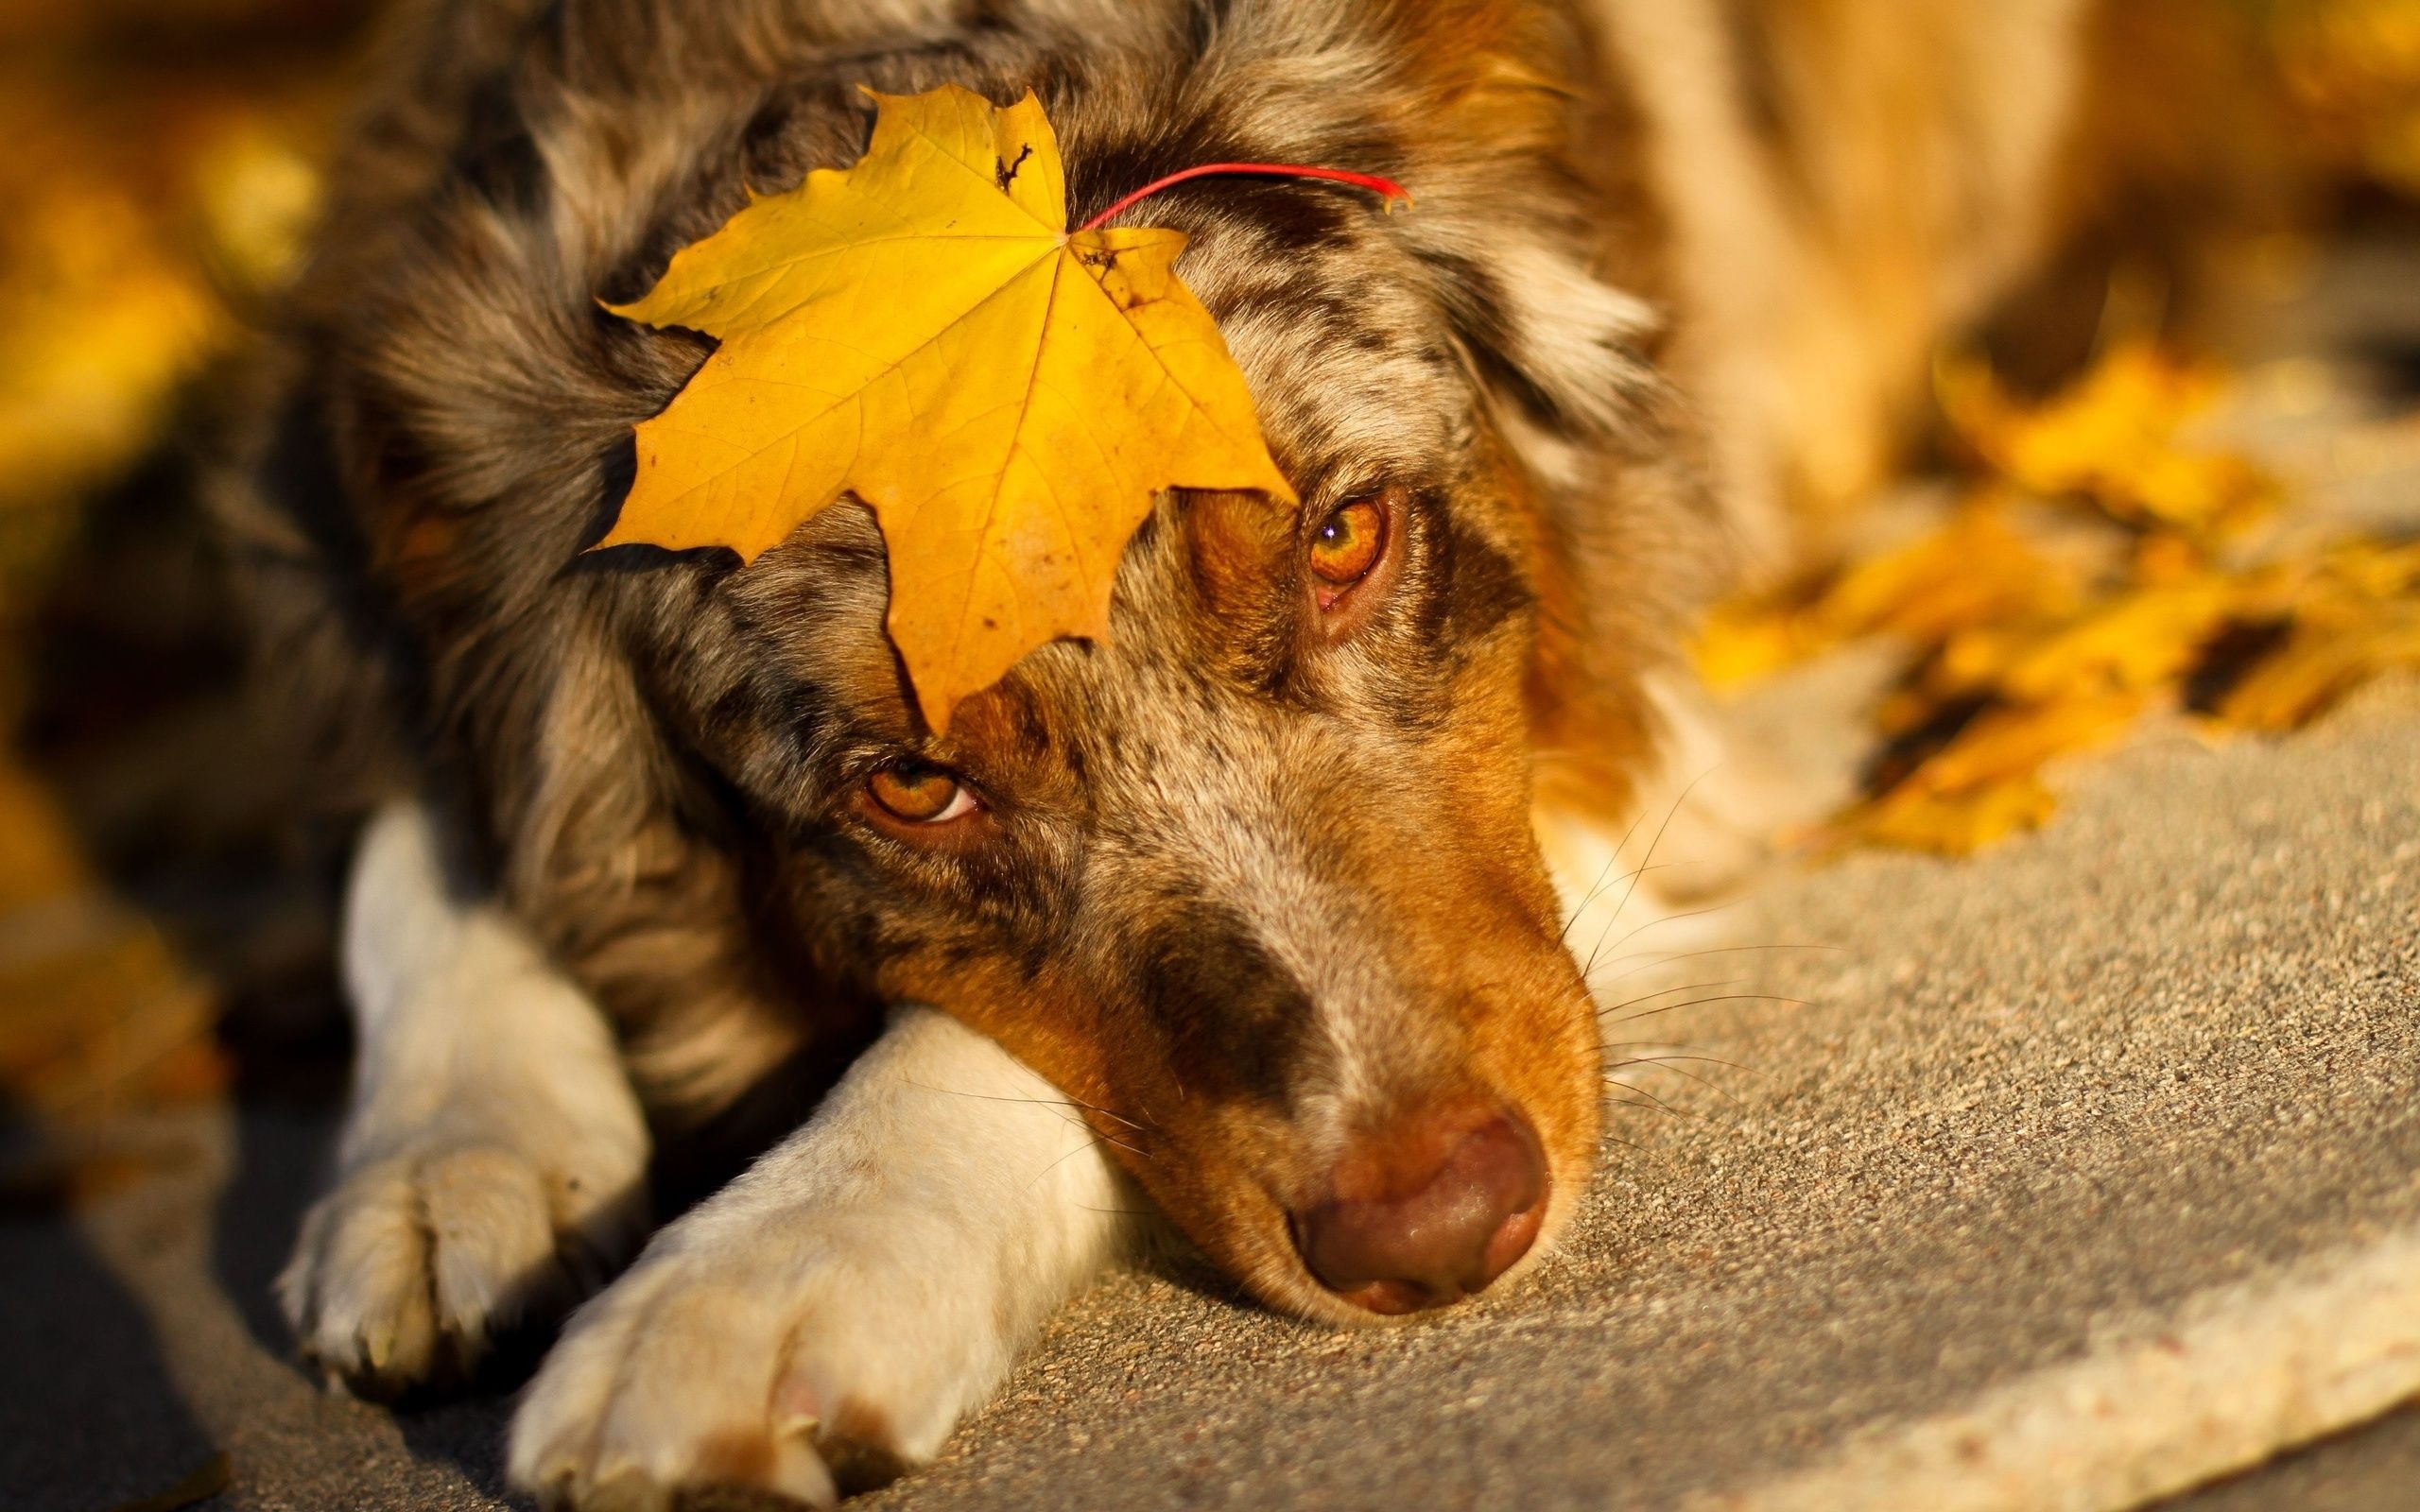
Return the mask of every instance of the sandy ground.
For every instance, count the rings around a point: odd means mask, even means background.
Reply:
[[[1198,1273],[1114,1274],[1064,1314],[1001,1396],[931,1467],[875,1498],[883,1512],[967,1507],[2127,1506],[2216,1475],[2420,1393],[2420,1263],[2360,1270],[2420,1234],[2420,686],[2382,685],[2316,729],[2281,743],[2158,737],[2073,773],[2069,804],[2048,830],[1963,864],[1868,854],[1772,885],[1724,927],[1754,949],[1694,959],[1700,988],[1648,999],[1623,1039],[1713,1058],[1630,1070],[1600,1180],[1563,1257],[1513,1292],[1421,1328],[1334,1333],[1267,1314]],[[266,1293],[321,1157],[325,1114],[258,1107],[162,1122],[173,1168],[88,1207],[81,1221],[0,1228],[0,1476],[9,1506],[72,1512],[162,1489],[218,1447],[235,1465],[226,1507],[481,1507],[498,1504],[495,1442],[507,1404],[495,1397],[403,1415],[322,1397],[291,1366]],[[2420,1442],[2407,1423],[2210,1493],[2197,1507],[2397,1505],[2357,1489],[2326,1503],[2293,1475],[2420,1488]],[[1740,991],[1767,998],[1651,1013],[1669,1003]]]

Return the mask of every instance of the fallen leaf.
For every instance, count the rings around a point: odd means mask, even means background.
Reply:
[[[1851,567],[1815,607],[1813,615],[1836,640],[1876,631],[1920,640],[1943,637],[1966,627],[2059,614],[2073,607],[2080,590],[2070,572],[2018,531],[2001,510],[1986,504],[1962,508],[1945,527],[1912,543]]]
[[[7,280],[0,280],[0,509],[52,503],[106,477],[153,438],[175,390],[217,336],[221,317],[197,269],[181,265],[162,244],[138,198],[117,185],[55,182],[37,185],[29,202],[12,201]]]
[[[1690,651],[1700,676],[1709,687],[1719,690],[1735,688],[1772,674],[1822,649],[1826,639],[1814,632],[1803,614],[1767,602],[1735,601],[1715,606],[1699,625]]]
[[[1844,817],[1841,829],[1849,839],[1952,856],[1968,855],[2011,835],[2039,827],[2056,809],[2056,799],[2038,779],[2030,776],[1957,794],[1943,794],[1911,788],[1899,789]]]
[[[2080,494],[2118,519],[2204,533],[2229,532],[2266,512],[2276,495],[2274,480],[2238,455],[2187,446],[2180,433],[2224,391],[2223,377],[2214,369],[2180,361],[2153,343],[2131,340],[2117,345],[2082,380],[2040,405],[2024,405],[2008,396],[1986,365],[1966,358],[1944,361],[1935,386],[1943,412],[1962,438],[2001,476],[2044,495]]]
[[[2051,757],[2106,742],[2123,731],[2142,711],[2146,702],[2139,695],[2120,693],[2067,696],[2042,703],[1994,710],[1974,719],[1903,784],[1913,791],[1940,794],[1960,793],[2016,780],[2028,780]]]
[[[2406,0],[2272,0],[2259,7],[2289,100],[2298,109],[2287,146],[2334,174],[2365,173],[2406,196],[2420,195],[2420,9]]]
[[[1032,95],[1006,110],[950,85],[915,97],[881,96],[870,148],[849,170],[816,170],[798,190],[755,200],[713,235],[680,252],[648,296],[615,312],[650,324],[697,329],[723,342],[662,415],[639,426],[637,478],[605,545],[729,546],[749,561],[848,492],[875,512],[891,564],[889,627],[930,726],[942,730],[959,699],[994,681],[1028,650],[1060,636],[1104,636],[1115,573],[1126,542],[1163,490],[1255,490],[1290,504],[1292,491],[1265,449],[1251,394],[1211,318],[1173,272],[1184,235],[1152,228],[1068,232],[1062,166],[1051,129]]]
[[[1945,363],[1939,387],[1944,409],[1991,472],[1929,534],[1762,596],[1718,607],[1697,646],[1701,664],[1719,687],[1767,674],[1837,644],[1885,638],[1910,648],[1907,669],[1873,712],[1879,743],[1867,767],[1865,798],[1836,818],[1828,833],[1841,840],[1962,854],[2039,823],[2055,806],[2040,772],[2054,758],[2114,742],[2152,709],[2200,713],[2207,730],[2287,730],[2307,723],[2368,679],[2394,668],[2420,668],[2420,542],[2358,540],[2265,560],[2231,536],[2275,490],[2259,468],[2231,454],[2193,450],[2180,433],[2221,387],[2221,376],[2140,343],[2122,343],[2068,389],[2038,405],[2018,404],[1979,364]],[[2018,507],[2023,495],[2055,495],[2066,503],[2050,511]]]
[[[1943,528],[1811,581],[1795,582],[1760,597],[1720,604],[1702,622],[1692,648],[1700,674],[1716,689],[1736,687],[1836,645],[1868,635],[1888,634],[1918,644],[2052,618],[2071,611],[2082,592],[2075,568],[2026,539],[1996,507],[1980,503],[1960,509]]]
[[[2040,639],[2008,662],[1996,680],[2006,692],[2019,698],[2041,700],[2099,689],[2128,695],[2142,694],[2180,677],[2192,665],[2199,652],[2242,597],[2235,583],[2216,574],[2192,581],[2118,597]]]
[[[226,1085],[228,1065],[212,1034],[219,1006],[212,988],[153,923],[107,893],[79,852],[72,827],[54,796],[11,762],[0,761],[0,1099],[50,1122],[90,1121],[129,1106],[158,1106],[209,1097]]]
[[[2256,730],[2280,731],[2303,726],[2365,680],[2392,668],[2420,669],[2420,602],[2373,604],[2359,611],[2317,614],[2297,625],[2281,649],[2244,677],[2220,704],[2217,716],[2225,724]]]
[[[2420,541],[2396,543],[2359,541],[2343,543],[2327,554],[2323,568],[2332,577],[2360,594],[2381,599],[2420,591]]]

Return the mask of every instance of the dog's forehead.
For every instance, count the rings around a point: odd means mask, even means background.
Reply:
[[[1262,427],[1274,454],[1305,495],[1368,489],[1403,475],[1434,472],[1471,402],[1443,318],[1414,266],[1375,231],[1350,232],[1306,248],[1291,247],[1248,218],[1225,217],[1199,232],[1178,267],[1212,314],[1253,391]]]
[[[1302,644],[1302,543],[1316,517],[1354,495],[1409,483],[1433,487],[1461,473],[1474,397],[1429,270],[1399,243],[1376,202],[1334,186],[1207,180],[1150,207],[1147,218],[1188,233],[1178,271],[1216,320],[1251,389],[1270,448],[1302,497],[1299,509],[1252,494],[1165,496],[1121,562],[1112,636],[1106,644],[1063,643],[1039,648],[993,693],[968,701],[935,756],[1054,786],[1075,764],[1079,782],[1155,766],[1176,769],[1266,766],[1303,710],[1288,710],[1276,687]],[[750,617],[804,683],[838,693],[874,727],[905,738],[912,725],[896,668],[882,652],[878,616],[863,607],[844,617],[806,603],[834,593],[834,576],[880,593],[880,550],[868,550],[872,519],[850,509],[854,530],[807,530],[823,571],[801,576],[786,602]]]

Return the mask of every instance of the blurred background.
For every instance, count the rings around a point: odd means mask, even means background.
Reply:
[[[289,822],[310,777],[243,700],[235,614],[216,583],[191,482],[237,365],[300,260],[372,8],[360,0],[0,0],[0,1264],[40,1277],[41,1317],[0,1318],[1,1432],[21,1452],[1,1500],[30,1506],[182,1506],[229,1484],[223,1423],[207,1433],[141,1363],[158,1346],[145,1308],[184,1319],[212,1372],[242,1366],[227,1337],[283,1340],[268,1293],[341,1087],[348,1047],[327,947],[345,839]],[[2152,727],[2218,741],[2289,733],[2376,673],[2420,666],[2420,0],[2206,0],[2210,54],[2253,75],[2240,129],[2277,179],[2206,260],[2221,284],[2185,322],[2168,273],[2111,255],[2081,280],[2091,349],[2040,367],[2008,345],[1943,354],[1917,476],[1841,525],[1833,558],[1713,613],[1696,653],[1751,748],[1784,748],[1828,785],[1783,849],[1809,865],[1865,845],[1963,855],[2043,823],[2057,809],[2059,764]],[[386,1443],[374,1472],[403,1486],[413,1466],[387,1424],[313,1400],[255,1425],[288,1477],[323,1474],[330,1506],[373,1473],[354,1445]],[[461,1452],[492,1483],[495,1418],[475,1412],[407,1425],[416,1452]],[[2181,238],[2209,234],[2210,204],[2152,199],[2123,208]],[[64,1399],[58,1376],[111,1360]],[[109,1225],[90,1219],[105,1193],[127,1198]]]
[[[219,1031],[294,1035],[291,1053],[250,1057],[329,1082],[344,1050],[325,967],[327,858],[256,822],[268,786],[293,778],[259,765],[276,745],[249,738],[236,684],[238,641],[191,502],[191,454],[208,431],[215,375],[234,355],[300,255],[366,6],[345,0],[9,0],[0,14],[0,1095],[19,1114],[0,1184],[9,1204],[48,1210],[125,1163],[58,1138],[131,1107],[218,1096],[244,1057],[228,1054]]]
[[[279,765],[234,697],[235,638],[186,496],[189,449],[206,435],[223,374],[300,257],[368,8],[354,0],[9,0],[0,11],[0,1097],[56,1137],[131,1107],[222,1095],[235,1077],[329,1090],[345,1050],[324,956],[334,847],[259,821],[299,775]],[[1881,842],[1959,853],[2041,820],[2054,803],[2038,769],[2163,706],[2257,729],[2290,728],[2368,670],[2420,656],[2411,602],[2420,557],[2374,518],[2331,515],[2326,530],[2270,530],[2259,554],[2238,549],[2246,520],[2293,521],[2349,467],[2339,369],[2247,341],[2187,352],[2126,326],[2123,266],[2108,274],[2099,364],[2055,393],[1967,357],[1944,362],[1937,470],[1952,481],[1927,513],[1851,542],[1824,572],[1719,613],[1701,652],[1718,684],[1745,687],[1846,643],[1885,635],[1902,648],[1835,821],[1810,846]],[[2354,345],[2369,301],[2407,295],[2420,240],[2420,0],[2212,0],[2211,26],[2239,35],[2274,105],[2291,206],[2229,262],[2258,303],[2304,308],[2347,278]],[[9,1203],[46,1209],[109,1179],[121,1157],[60,1138],[11,1142],[0,1189]],[[2420,388],[2420,344],[2363,354],[2360,434],[2410,435],[2413,421],[2389,399]],[[2328,427],[2312,456],[2282,469],[2254,442],[2280,416],[2287,451]],[[1948,569],[1986,557],[2014,565],[1978,588],[1952,584]],[[2193,430],[2252,385],[2250,422]],[[2252,691],[2256,662],[2300,648],[2291,665]],[[2091,551],[2070,550],[2081,521],[2100,529]]]

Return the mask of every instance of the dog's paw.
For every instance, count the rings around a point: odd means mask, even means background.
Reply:
[[[843,1493],[881,1483],[930,1456],[959,1416],[1005,1367],[1007,1343],[971,1303],[988,1304],[988,1288],[952,1287],[950,1276],[927,1274],[908,1246],[851,1244],[849,1234],[788,1226],[698,1227],[675,1235],[574,1318],[529,1389],[510,1429],[510,1476],[551,1508],[660,1508],[716,1490],[765,1492],[824,1507]]]
[[[596,1288],[634,1234],[638,1196],[632,1177],[617,1177],[608,1191],[596,1179],[548,1172],[503,1143],[466,1140],[359,1161],[305,1215],[294,1255],[277,1283],[281,1301],[304,1356],[336,1384],[382,1400],[420,1386],[458,1383],[472,1373],[498,1336],[527,1319],[559,1313]]]

